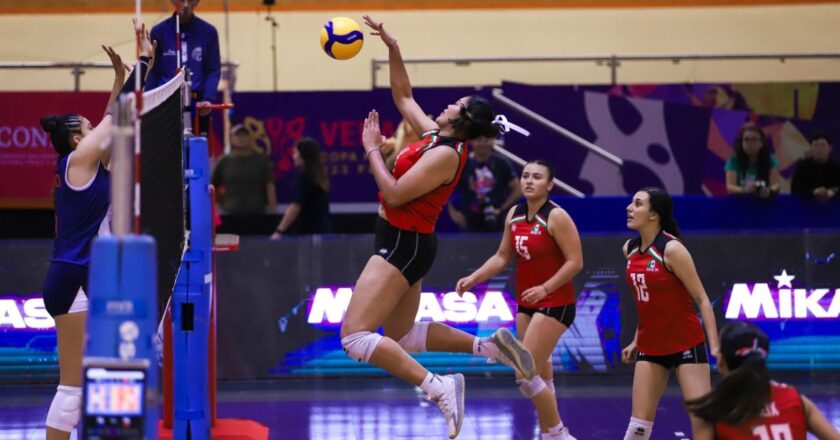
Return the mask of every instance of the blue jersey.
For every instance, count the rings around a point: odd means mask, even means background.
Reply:
[[[68,162],[73,153],[58,159],[55,183],[54,198],[56,221],[56,236],[53,246],[52,261],[64,262],[85,266],[89,265],[91,245],[93,240],[98,234],[108,211],[110,203],[110,172],[100,163],[94,177],[82,186],[74,187],[68,184],[67,177]]]
[[[182,65],[188,67],[192,75],[192,90],[197,93],[198,101],[218,102],[218,95],[217,91],[221,73],[220,53],[217,30],[210,24],[194,15],[189,25],[180,24],[182,53]],[[164,84],[177,74],[177,47],[175,15],[154,26],[151,32],[151,39],[157,41],[157,45],[154,63],[146,81],[146,89],[150,90]]]

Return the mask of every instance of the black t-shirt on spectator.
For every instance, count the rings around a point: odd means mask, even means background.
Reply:
[[[328,193],[321,188],[318,184],[305,173],[301,173],[296,178],[291,201],[297,203],[301,206],[301,210],[299,214],[287,231],[288,234],[316,234],[329,233],[331,230],[331,226],[329,214],[329,204]]]
[[[796,195],[805,199],[814,199],[813,190],[819,187],[832,188],[836,188],[840,187],[840,164],[830,158],[828,161],[822,164],[818,163],[812,158],[806,158],[800,160],[797,164],[792,180],[791,187],[791,192]]]

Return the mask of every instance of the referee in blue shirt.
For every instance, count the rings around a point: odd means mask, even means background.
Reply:
[[[221,73],[221,64],[218,34],[214,26],[196,16],[194,10],[201,0],[171,0],[176,9],[172,16],[154,26],[151,32],[151,39],[157,42],[155,61],[147,79],[147,89],[153,89],[167,82],[177,74],[177,39],[175,14],[180,15],[181,51],[181,65],[187,67],[192,75],[193,102],[199,105],[207,103],[218,103],[218,89]],[[198,132],[206,132],[207,118],[202,118]],[[202,110],[200,116],[207,116],[210,110]]]

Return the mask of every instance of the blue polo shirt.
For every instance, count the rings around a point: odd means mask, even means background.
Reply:
[[[194,15],[189,24],[181,23],[182,65],[186,65],[192,74],[192,90],[197,93],[197,100],[202,101],[219,102],[217,91],[221,73],[221,65],[219,44],[217,31],[214,26]],[[151,32],[151,39],[157,41],[156,58],[146,82],[146,90],[151,90],[167,82],[177,74],[176,28],[175,13],[171,17],[154,26]]]

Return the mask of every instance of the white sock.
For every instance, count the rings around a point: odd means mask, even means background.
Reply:
[[[559,435],[563,432],[564,424],[561,419],[558,425],[549,428],[549,434],[556,435],[554,436]]]
[[[439,376],[430,372],[429,372],[421,384],[420,387],[425,393],[434,398],[435,398],[441,395],[443,391],[443,382]]]
[[[476,337],[475,336],[473,343],[473,354],[477,355],[481,355],[484,353],[481,353],[480,338]]]
[[[650,438],[652,431],[653,421],[648,421],[631,417],[624,439],[625,440],[647,440]]]

